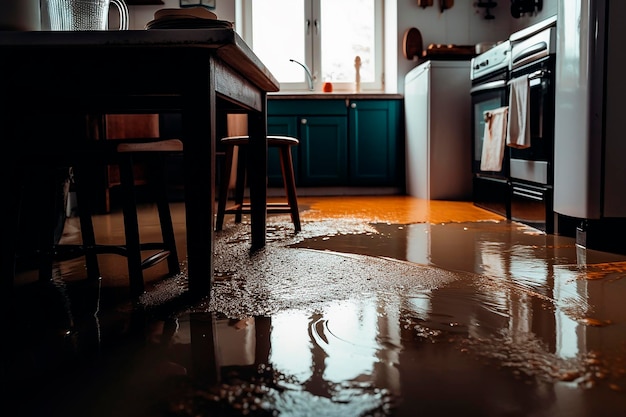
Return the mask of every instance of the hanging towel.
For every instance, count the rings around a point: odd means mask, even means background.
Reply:
[[[484,112],[485,126],[480,169],[483,171],[501,171],[504,152],[507,124],[508,106],[504,106],[496,109]]]
[[[528,75],[525,75],[510,81],[510,89],[509,112],[507,134],[506,142],[508,146],[521,149],[530,147],[530,120],[529,99],[530,91]]]

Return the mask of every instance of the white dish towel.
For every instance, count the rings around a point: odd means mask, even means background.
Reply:
[[[507,127],[508,106],[504,106],[496,109],[484,112],[485,124],[485,129],[484,134],[480,169],[483,171],[501,171],[504,152]]]
[[[530,147],[531,143],[530,132],[530,120],[529,99],[530,91],[528,75],[525,75],[510,81],[510,89],[509,112],[507,134],[506,142],[508,146],[521,149]]]

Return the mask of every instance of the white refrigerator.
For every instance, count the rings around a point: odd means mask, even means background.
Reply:
[[[626,218],[626,115],[624,103],[626,99],[626,56],[624,49],[626,38],[626,0],[558,0],[557,27],[555,118],[554,207],[555,213],[582,219]]]
[[[406,140],[405,158],[406,168],[406,191],[408,195],[426,199],[439,200],[469,200],[472,196],[472,167],[470,114],[471,110],[470,83],[470,61],[453,61],[431,60],[422,63],[405,75],[405,87],[404,96]]]

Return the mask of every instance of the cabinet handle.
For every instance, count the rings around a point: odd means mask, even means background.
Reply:
[[[301,124],[307,124],[307,122],[308,122],[306,118],[302,118],[304,119],[301,119]]]
[[[357,104],[353,102],[354,103],[351,103],[350,107],[354,109],[355,108],[357,107]]]

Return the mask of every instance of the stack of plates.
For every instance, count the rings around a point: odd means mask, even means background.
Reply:
[[[204,28],[233,28],[232,22],[218,20],[216,14],[202,7],[189,7],[177,9],[175,8],[161,9],[156,11],[154,15],[154,19],[146,24],[145,29],[182,29],[187,28],[191,29]]]

